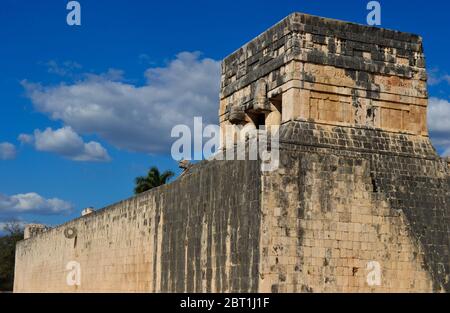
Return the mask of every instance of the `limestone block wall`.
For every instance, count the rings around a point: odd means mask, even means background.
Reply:
[[[231,111],[240,109],[248,114],[242,123],[256,123],[252,115],[256,112],[264,115],[267,125],[273,124],[270,112],[281,111],[281,123],[297,119],[312,120],[317,123],[347,126],[365,126],[427,136],[426,119],[427,95],[425,60],[421,38],[416,35],[371,27],[298,13],[293,13],[280,22],[233,53],[223,61],[221,99],[219,114],[222,127],[237,123],[230,117]],[[261,89],[263,87],[268,104],[260,107]]]
[[[281,167],[276,171],[262,175],[260,291],[449,291],[450,261],[449,257],[450,237],[449,229],[450,185],[448,166],[436,153],[428,137],[426,118],[428,99],[424,53],[420,36],[297,13],[293,13],[227,57],[222,64],[221,100],[219,113],[222,132],[226,135],[228,125],[242,125],[244,130],[281,124]],[[382,283],[374,287],[367,284],[366,266],[375,262],[381,266],[383,273]]]
[[[327,126],[298,121],[282,125],[281,169],[272,173],[263,173],[263,183],[261,237],[261,290],[271,292],[412,292],[449,291],[449,260],[450,233],[448,228],[450,213],[450,173],[445,161],[437,156],[428,139],[375,130]],[[379,285],[372,286],[367,283],[371,261],[380,264],[381,281]]]
[[[190,173],[172,183],[121,202],[18,243],[17,247],[14,292],[207,292],[216,291],[245,292],[258,290],[259,240],[259,220],[260,177],[258,161],[218,161],[214,162],[204,162],[194,167]],[[79,262],[81,271],[81,285],[68,285],[66,281],[69,271],[65,268],[70,261]]]

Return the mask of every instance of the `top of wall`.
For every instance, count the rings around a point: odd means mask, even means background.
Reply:
[[[188,193],[191,197],[194,192],[207,193],[210,184],[201,184],[192,182],[202,176],[205,179],[212,177],[219,180],[224,179],[228,180],[231,172],[240,173],[242,176],[243,169],[254,168],[258,168],[259,161],[246,160],[236,161],[218,161],[205,160],[192,164],[188,172],[180,176],[168,183],[112,204],[94,211],[89,214],[75,218],[52,228],[43,225],[35,224],[29,224],[28,227],[34,228],[33,232],[17,243],[18,246],[32,244],[32,242],[53,236],[60,233],[69,228],[76,228],[77,225],[90,225],[94,224],[99,220],[110,220],[114,217],[109,214],[115,211],[119,216],[128,210],[137,210],[139,206],[148,205],[148,199],[157,198],[161,198],[167,194],[173,193],[183,195]],[[258,172],[253,170],[248,172],[249,175],[257,175],[253,178],[258,177]],[[181,192],[180,189],[187,189],[192,187],[195,191]],[[228,185],[224,184],[224,189]]]
[[[422,39],[419,35],[367,26],[299,13],[293,13],[224,59],[222,63],[222,84],[221,99],[227,97],[236,91],[250,84],[290,61],[295,60],[343,68],[425,81],[427,79],[422,44]]]

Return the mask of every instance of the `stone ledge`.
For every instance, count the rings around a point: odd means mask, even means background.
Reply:
[[[398,133],[391,133],[380,129],[368,128],[359,128],[336,126],[320,125],[316,123],[307,121],[292,121],[282,125],[280,129],[280,142],[286,144],[292,144],[312,146],[326,148],[333,148],[372,153],[378,153],[432,159],[436,160],[439,158],[428,137],[417,136]]]

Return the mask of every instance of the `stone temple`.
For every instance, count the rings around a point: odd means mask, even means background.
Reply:
[[[437,154],[429,139],[426,119],[428,99],[426,70],[421,36],[365,26],[297,13],[293,13],[223,60],[219,115],[221,128],[234,124],[255,126],[280,125],[279,168],[270,172],[261,171],[260,161],[204,161],[193,166],[188,173],[169,184],[89,214],[52,229],[30,232],[30,237],[17,245],[14,292],[393,292],[450,292],[450,258],[450,162]],[[79,264],[77,284],[68,284],[67,277],[72,262]]]

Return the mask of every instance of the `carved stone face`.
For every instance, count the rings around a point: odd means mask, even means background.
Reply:
[[[245,111],[240,107],[236,106],[232,106],[230,110],[229,117],[229,119],[230,123],[235,124],[241,124],[245,123]]]
[[[257,81],[253,98],[253,105],[251,109],[253,111],[257,112],[261,112],[270,111],[270,107],[269,102],[267,96],[267,84],[265,80],[266,79],[261,79]]]

